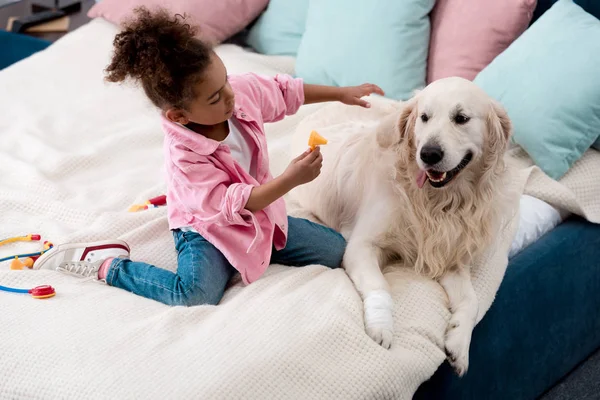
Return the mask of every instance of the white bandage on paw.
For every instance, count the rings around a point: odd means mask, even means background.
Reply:
[[[393,317],[392,313],[393,305],[393,301],[391,295],[385,290],[377,290],[375,291],[370,291],[364,301],[365,323],[366,326],[375,326],[386,327],[390,329],[393,327]]]

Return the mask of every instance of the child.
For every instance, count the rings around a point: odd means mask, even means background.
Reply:
[[[264,125],[295,113],[302,104],[337,100],[350,105],[370,106],[360,97],[374,93],[384,94],[378,86],[367,84],[357,87],[337,88],[303,84],[301,80],[282,75],[272,78],[250,74],[229,77],[221,59],[205,44],[196,38],[194,29],[179,16],[172,16],[164,10],[152,13],[143,8],[137,10],[137,19],[129,22],[114,40],[114,55],[107,71],[107,81],[120,82],[130,78],[140,83],[149,99],[162,111],[162,126],[165,136],[165,159],[168,178],[167,204],[169,221],[178,254],[177,273],[144,263],[129,260],[129,247],[125,242],[114,240],[83,244],[66,244],[57,246],[38,259],[34,268],[54,269],[98,280],[165,304],[188,306],[219,303],[229,280],[237,270],[247,285],[259,278],[271,262],[298,267],[317,263],[334,269],[340,266],[345,248],[345,239],[335,231],[303,219],[288,217],[282,196],[295,187],[313,180],[319,175],[322,163],[321,150],[307,151],[293,160],[283,174],[273,179],[270,175]]]

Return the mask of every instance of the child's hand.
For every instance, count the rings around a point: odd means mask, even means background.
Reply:
[[[323,157],[319,147],[312,151],[310,150],[305,151],[303,154],[293,160],[283,174],[286,180],[294,187],[307,183],[315,179],[320,173],[322,165]]]
[[[340,100],[343,103],[349,105],[358,105],[366,108],[370,108],[370,104],[366,101],[360,98],[374,93],[384,96],[384,91],[380,87],[374,84],[370,84],[366,83],[359,86],[351,87],[346,87],[340,88],[341,93]]]
[[[254,187],[251,192],[247,202],[245,208],[253,212],[264,209],[275,201],[283,196],[295,187],[309,182],[313,180],[320,174],[323,158],[318,146],[314,151],[308,150],[298,157],[293,160],[285,171],[278,177],[262,185]]]

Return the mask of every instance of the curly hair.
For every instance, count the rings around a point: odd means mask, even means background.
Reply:
[[[187,23],[185,15],[173,15],[164,9],[151,12],[145,7],[135,9],[136,17],[125,23],[121,32],[117,34],[113,42],[114,52],[111,62],[106,69],[106,80],[110,82],[120,82],[130,79],[140,83],[149,99],[159,108],[175,107],[185,109],[187,104],[194,96],[193,86],[201,80],[206,67],[210,64],[212,51],[209,45],[196,38],[197,29]]]

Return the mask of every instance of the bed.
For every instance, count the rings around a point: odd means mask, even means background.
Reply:
[[[0,398],[325,398],[410,398],[444,361],[443,338],[449,315],[443,290],[435,283],[404,270],[393,271],[396,329],[392,351],[381,349],[364,333],[361,300],[343,271],[314,266],[300,269],[272,266],[264,277],[246,288],[235,277],[219,307],[170,307],[109,287],[47,271],[9,271],[6,263],[0,265],[0,284],[25,288],[48,282],[58,290],[56,298],[40,301],[0,292],[0,312],[6,327],[0,331],[1,368]],[[175,255],[163,207],[130,214],[127,207],[163,193],[162,136],[157,112],[137,88],[103,83],[103,68],[107,65],[116,28],[99,18],[69,34],[47,49],[0,72],[1,106],[5,111],[0,123],[2,185],[0,190],[1,238],[36,232],[54,243],[120,238],[132,246],[132,257],[166,267],[175,265]],[[521,155],[514,157],[521,189],[517,202],[538,212],[538,217],[516,211],[503,234],[486,270],[475,277],[475,288],[485,294],[479,319],[483,319],[495,296],[510,256],[525,257],[538,237],[550,231],[572,212],[600,223],[599,186],[582,193],[579,189],[589,183],[589,170],[600,169],[600,154],[590,150],[562,185],[554,186]],[[294,73],[293,57],[266,57],[230,44],[217,48],[231,74],[249,71],[266,74]],[[329,105],[303,106],[297,115],[267,127],[273,174],[281,173],[289,159],[290,136],[300,123]]]

